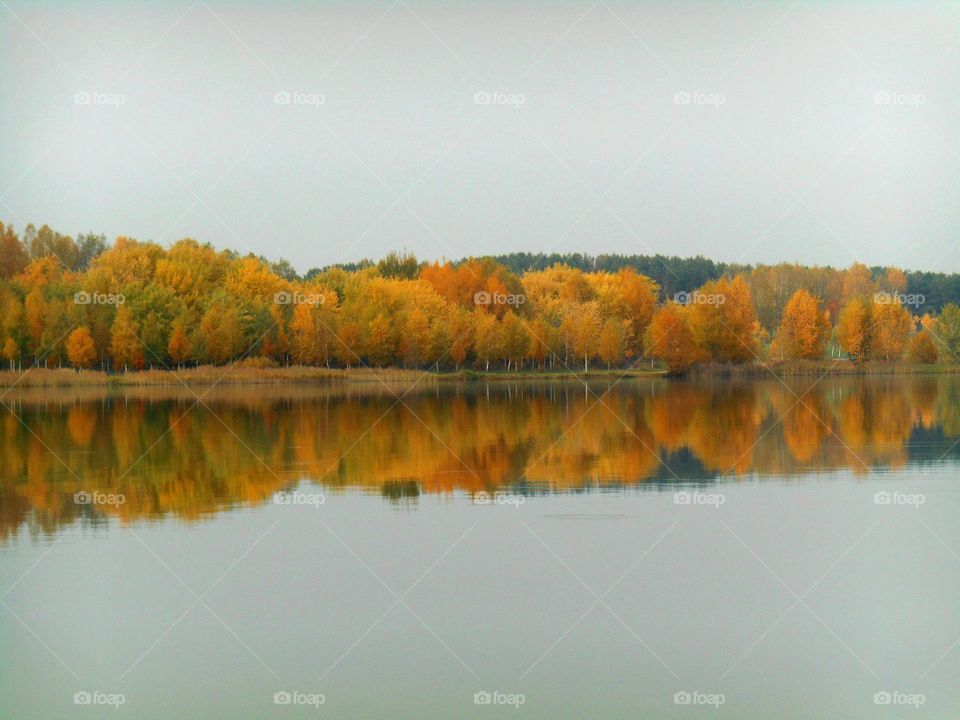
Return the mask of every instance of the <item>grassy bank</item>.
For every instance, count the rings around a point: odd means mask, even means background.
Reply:
[[[421,369],[377,368],[332,369],[312,367],[267,367],[241,366],[203,366],[178,370],[148,370],[124,373],[107,373],[93,370],[53,369],[39,368],[21,371],[0,371],[0,387],[49,387],[158,386],[254,384],[310,384],[381,383],[401,385],[442,381],[504,380],[559,380],[572,378],[574,374],[566,370],[541,371],[533,370],[519,372],[462,370],[437,373]],[[585,374],[577,373],[575,377],[596,379],[630,377],[654,377],[664,375],[662,370],[636,370],[598,369]]]
[[[174,371],[152,370],[123,373],[106,373],[102,371],[40,368],[22,371],[0,371],[0,388],[21,387],[121,387],[300,384],[332,385],[373,383],[400,386],[452,381],[494,381],[587,379],[614,380],[626,377],[646,378],[667,376],[663,369],[593,369],[587,373],[566,370],[526,370],[518,372],[468,370],[439,372],[411,369],[387,368],[370,369],[366,368],[336,369],[309,367],[271,367],[241,366],[203,366]],[[733,365],[725,364],[708,364],[695,367],[686,376],[690,378],[756,378],[834,375],[899,375],[960,373],[960,365],[916,365],[904,363],[867,363],[861,366],[845,360],[824,361],[779,361]]]
[[[21,371],[0,371],[0,387],[18,386],[45,387],[159,386],[253,384],[309,383],[330,384],[345,382],[408,383],[430,380],[422,372],[398,369],[333,369],[310,367],[248,367],[239,366],[203,366],[178,370],[148,370],[124,373],[108,373],[91,370],[80,372],[70,369],[36,369]]]
[[[736,378],[768,378],[772,375],[779,377],[819,376],[826,375],[837,376],[914,375],[920,374],[927,375],[952,374],[960,373],[960,365],[932,364],[915,364],[904,362],[885,363],[879,362],[870,362],[859,364],[843,359],[825,360],[775,360],[762,363],[728,364],[711,363],[697,366],[689,371],[688,377],[695,378],[725,377]]]

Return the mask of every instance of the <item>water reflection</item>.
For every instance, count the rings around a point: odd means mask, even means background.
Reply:
[[[79,394],[34,390],[6,397],[9,408],[0,418],[0,536],[5,540],[24,526],[32,532],[51,532],[80,518],[91,523],[168,516],[194,521],[226,508],[268,502],[273,493],[308,480],[328,490],[360,489],[399,504],[415,505],[426,494],[505,489],[521,492],[558,492],[600,487],[613,488],[649,483],[795,474],[843,469],[866,475],[871,469],[956,460],[960,454],[960,379],[951,376],[790,381],[685,383],[658,380],[592,384],[589,391],[575,383],[515,384],[438,384],[398,399],[383,389],[236,388],[211,391],[200,403],[188,390],[135,389],[122,393],[86,390]],[[124,495],[123,504],[78,504],[73,495],[82,491]]]

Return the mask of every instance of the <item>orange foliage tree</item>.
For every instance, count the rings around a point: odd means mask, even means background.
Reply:
[[[912,321],[909,312],[897,302],[874,303],[872,310],[872,317],[873,321],[870,335],[871,351],[871,357],[885,361],[891,361],[899,359],[903,356],[912,326]]]
[[[872,317],[871,306],[863,297],[856,296],[851,298],[841,310],[837,326],[837,339],[845,351],[851,355],[856,362],[861,363],[870,358],[870,339],[872,327]]]
[[[820,301],[808,292],[802,289],[795,292],[786,305],[782,319],[774,341],[777,351],[787,358],[817,359],[823,357],[826,342],[832,329],[826,312],[820,310]]]
[[[683,373],[703,358],[688,319],[686,310],[673,303],[667,303],[655,312],[645,335],[645,349],[648,356],[664,361],[671,373]]]
[[[725,278],[707,283],[692,295],[688,309],[691,328],[701,351],[710,359],[721,362],[743,362],[753,360],[758,354],[758,334],[760,330],[753,307],[750,290],[743,277],[738,276],[731,280]]]
[[[909,357],[911,362],[919,364],[933,364],[937,362],[939,358],[939,352],[935,344],[927,330],[923,330],[912,337],[910,341],[909,350]]]
[[[72,331],[67,341],[67,352],[70,363],[78,369],[89,368],[96,358],[96,350],[94,341],[89,331],[86,327],[80,327]]]

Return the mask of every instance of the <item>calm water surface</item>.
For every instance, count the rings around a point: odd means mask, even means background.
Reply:
[[[960,716],[960,494],[960,379],[943,377],[692,383],[636,380],[617,383],[453,384],[406,389],[273,387],[110,391],[17,390],[4,397],[0,426],[0,715],[4,718],[458,718],[462,717],[601,718],[954,718]],[[122,695],[122,708],[102,704],[76,705],[75,693]],[[274,704],[277,693],[290,693],[291,704]]]

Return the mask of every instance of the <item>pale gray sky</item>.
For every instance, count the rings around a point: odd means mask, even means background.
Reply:
[[[187,235],[223,248],[289,258],[299,270],[408,248],[424,259],[514,251],[703,254],[722,261],[892,264],[917,269],[960,271],[960,3],[742,2],[496,2],[220,3],[29,2],[2,0],[0,12],[0,220],[45,223],[65,232],[94,231],[168,243]]]

